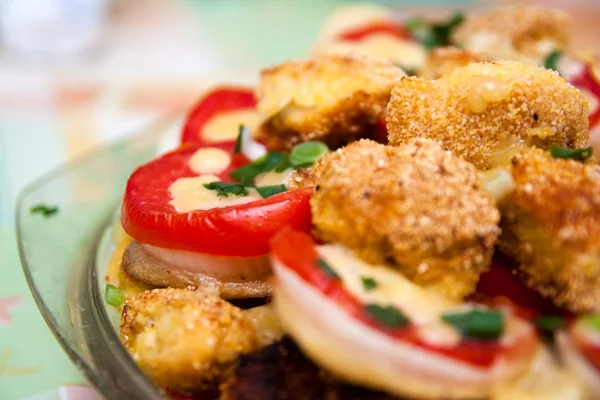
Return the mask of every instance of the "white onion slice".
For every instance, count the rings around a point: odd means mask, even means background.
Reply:
[[[482,182],[485,189],[490,192],[496,201],[497,202],[501,201],[504,197],[511,193],[516,187],[514,180],[510,172],[503,168],[499,168],[481,173]]]
[[[161,248],[145,244],[143,244],[144,248],[152,255],[172,267],[192,272],[205,274],[221,280],[233,282],[238,282],[258,280],[262,280],[269,276],[271,270],[268,255],[264,255],[253,257],[238,257],[222,256]]]
[[[252,135],[250,130],[247,126],[243,126],[241,132],[241,151],[249,160],[253,161],[267,154],[267,150],[265,146],[257,142],[252,139]]]
[[[557,347],[563,362],[567,365],[583,383],[587,388],[589,392],[590,398],[596,399],[600,398],[600,374],[596,368],[589,362],[581,352],[570,336],[570,334],[564,331],[560,331],[556,336]]]
[[[408,343],[396,340],[357,321],[275,258],[273,264],[276,279],[274,300],[277,311],[285,330],[292,336],[307,355],[318,364],[351,382],[398,395],[420,398],[437,398],[456,399],[488,397],[496,384],[505,379],[510,379],[522,372],[528,361],[508,364],[504,362],[497,363],[490,368],[478,367],[432,352]]]

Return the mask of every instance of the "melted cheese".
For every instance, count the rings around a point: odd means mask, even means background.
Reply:
[[[475,113],[482,113],[490,103],[500,102],[509,96],[513,86],[509,83],[497,78],[488,76],[476,75],[468,82],[467,97],[467,104],[470,110]]]
[[[370,265],[358,259],[350,251],[339,245],[324,245],[317,248],[321,255],[341,278],[347,290],[362,302],[384,306],[392,305],[400,310],[413,322],[419,326],[419,331],[426,341],[433,343],[451,346],[457,344],[461,338],[459,332],[441,320],[441,315],[446,312],[457,311],[460,305],[435,293],[423,289],[404,278],[402,274],[382,265]],[[372,278],[378,283],[378,287],[370,291],[365,290],[361,278],[368,277]]]
[[[326,53],[345,54],[358,53],[391,61],[403,67],[414,69],[420,69],[426,63],[427,55],[427,51],[423,46],[416,42],[407,40],[403,40],[395,36],[384,33],[374,33],[361,40],[356,42],[344,42],[340,41],[332,42],[324,46],[321,51]]]
[[[538,137],[541,139],[545,139],[551,136],[554,136],[556,133],[552,127],[545,126],[547,127],[543,127],[529,128],[526,133],[528,137]]]
[[[224,171],[231,163],[231,157],[227,152],[221,149],[212,147],[202,148],[196,151],[190,159],[188,163],[190,169],[199,174],[218,174]]]
[[[507,135],[506,137],[502,138],[494,148],[493,148],[491,156],[491,162],[492,168],[505,166],[510,164],[511,160],[518,152],[527,147],[525,140],[515,135]]]
[[[292,168],[281,172],[270,171],[259,175],[255,180],[255,186],[265,186],[278,185],[282,184],[287,185],[293,171]]]
[[[263,119],[260,113],[254,110],[239,110],[237,111],[223,112],[212,118],[203,126],[203,130],[200,134],[203,139],[209,142],[222,142],[236,139],[238,135],[240,125],[244,125],[249,128],[252,133],[256,132]]]
[[[173,182],[169,188],[172,199],[169,203],[179,212],[188,212],[196,210],[205,210],[219,207],[223,207],[247,203],[261,198],[259,194],[253,189],[248,189],[249,196],[219,196],[216,191],[205,188],[203,184],[220,181],[219,177],[212,175],[204,175],[197,177],[180,178]]]

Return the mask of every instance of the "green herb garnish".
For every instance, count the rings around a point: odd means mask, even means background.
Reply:
[[[110,284],[107,284],[105,290],[105,299],[106,303],[112,306],[117,307],[123,303],[124,299],[124,295],[123,290],[114,286]]]
[[[365,306],[365,310],[375,319],[388,327],[393,328],[402,327],[408,325],[409,321],[399,310],[391,306],[382,306],[374,304],[370,304]]]
[[[257,185],[256,189],[261,196],[261,197],[266,198],[270,197],[276,194],[284,192],[287,190],[285,186],[286,185],[281,184],[279,185],[273,185],[258,187]]]
[[[274,170],[280,172],[288,168],[289,163],[289,159],[287,155],[283,153],[273,152],[269,152],[266,156],[261,157],[249,164],[243,166],[229,173],[229,176],[236,181],[248,184],[260,174]]]
[[[239,125],[238,135],[236,141],[234,150],[234,154],[239,154],[242,150],[242,144],[244,140],[244,135],[247,134],[246,127],[242,124]]]
[[[293,147],[290,153],[289,161],[291,166],[295,168],[311,166],[318,158],[329,152],[328,148],[323,142],[317,141],[307,141]]]
[[[448,313],[442,315],[442,320],[448,324],[452,325],[461,333],[463,337],[473,339],[495,339],[501,336],[504,330],[503,315],[501,312],[489,310],[481,310],[475,309],[470,311],[461,313]]]
[[[326,274],[330,277],[335,279],[339,279],[339,276],[335,271],[325,260],[321,258],[317,258],[314,263]]]
[[[558,71],[558,63],[560,60],[563,54],[562,52],[558,50],[553,50],[547,57],[544,62],[544,67],[547,69]]]
[[[32,214],[41,214],[45,217],[49,217],[54,215],[58,213],[58,207],[56,206],[49,206],[42,204],[40,204],[33,207],[31,207],[30,212]]]
[[[377,281],[371,277],[361,277],[362,284],[365,291],[371,291],[377,288],[379,285]]]
[[[591,315],[583,317],[582,320],[585,323],[591,326],[596,330],[600,331],[600,314],[594,314],[596,315]]]
[[[558,316],[545,316],[535,319],[534,323],[542,332],[551,334],[560,329],[565,325],[565,318]]]
[[[451,36],[455,29],[463,23],[464,19],[464,15],[462,12],[458,11],[445,21],[429,24],[422,17],[413,18],[405,23],[405,28],[410,32],[412,36],[423,44],[427,49],[431,49],[442,46],[452,44]]]
[[[215,181],[202,185],[207,189],[216,191],[217,195],[225,197],[232,195],[233,196],[244,196],[249,194],[247,189],[252,186],[247,184],[231,183],[223,182],[219,181]]]
[[[573,149],[562,147],[556,145],[552,145],[550,149],[551,154],[553,158],[568,159],[572,159],[580,161],[584,161],[591,157],[593,153],[592,147],[583,148],[579,149]]]

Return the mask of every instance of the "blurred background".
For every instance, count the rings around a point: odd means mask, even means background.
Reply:
[[[261,67],[306,55],[327,20],[342,7],[360,2],[335,0],[0,0],[0,273],[0,362],[0,400],[24,399],[43,400],[56,398],[36,395],[61,385],[83,382],[49,333],[28,293],[17,256],[13,223],[14,201],[20,188],[46,172],[109,141],[139,132],[164,116],[181,117],[203,89],[215,81],[254,82]],[[578,49],[596,49],[600,35],[600,0],[551,0],[535,2],[563,8],[572,13],[577,22],[574,43]],[[480,7],[494,1],[389,1],[370,2],[395,8],[399,16],[422,13],[442,15],[453,9]]]

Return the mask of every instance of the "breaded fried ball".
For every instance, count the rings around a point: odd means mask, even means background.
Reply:
[[[434,48],[429,54],[426,62],[422,70],[420,71],[419,76],[428,79],[437,79],[457,68],[464,66],[470,63],[477,62],[490,61],[482,54],[456,47],[450,46]]]
[[[259,348],[253,323],[242,310],[223,300],[216,295],[183,289],[157,289],[144,292],[126,302],[122,315],[121,340],[143,371],[158,385],[177,390],[193,392],[207,388],[225,378],[240,354],[251,353]]]
[[[475,169],[472,165],[444,150],[433,140],[417,139],[398,147],[385,146],[369,140],[358,141],[334,152],[317,162],[315,193],[311,201],[312,213],[316,236],[324,241],[339,243],[355,251],[358,256],[370,263],[390,263],[416,283],[433,289],[451,298],[460,299],[473,291],[481,273],[487,270],[498,234],[499,213],[490,195],[482,189]]]
[[[454,33],[453,39],[463,47],[472,51],[485,53],[496,59],[518,59],[522,61],[529,60],[535,64],[539,64],[542,59],[553,50],[566,48],[569,41],[572,24],[570,16],[566,13],[560,10],[531,5],[521,5],[517,6],[507,6],[493,9],[478,15],[470,15],[466,20]]]
[[[492,167],[492,160],[497,152],[505,151],[504,144],[513,141],[542,148],[549,148],[552,144],[573,148],[584,147],[588,140],[588,102],[579,90],[570,85],[554,71],[527,65],[512,61],[498,61],[489,63],[473,63],[455,70],[435,81],[431,81],[420,78],[404,78],[394,87],[388,108],[387,125],[389,143],[395,146],[404,143],[414,137],[424,137],[436,140],[445,148],[464,158],[483,171]]]
[[[575,313],[588,313],[600,311],[600,171],[596,165],[586,165],[574,160],[553,159],[548,152],[537,149],[524,149],[513,158],[511,172],[516,185],[516,189],[499,204],[502,215],[501,249],[519,262],[527,284],[557,305]]]
[[[403,71],[388,61],[361,56],[341,55],[324,55],[305,61],[287,62],[263,71],[258,89],[259,109],[268,118],[261,128],[261,133],[265,138],[269,147],[277,149],[288,149],[297,143],[313,139],[324,141],[330,148],[334,148],[372,133],[377,123],[383,119],[392,88],[397,81],[405,75]]]

